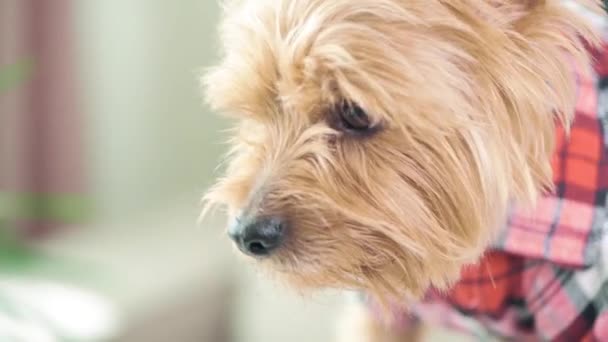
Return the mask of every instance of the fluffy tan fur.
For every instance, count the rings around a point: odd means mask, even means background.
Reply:
[[[290,227],[286,244],[273,256],[257,262],[298,289],[339,288],[363,290],[382,298],[393,296],[416,298],[431,286],[444,289],[458,279],[462,265],[476,262],[503,221],[511,199],[532,205],[537,197],[553,183],[550,162],[556,123],[570,124],[575,100],[573,64],[589,65],[583,42],[596,43],[596,35],[586,22],[554,0],[237,0],[227,2],[221,32],[224,54],[222,61],[204,77],[207,99],[213,108],[236,119],[225,177],[206,195],[207,206],[223,205],[231,218],[242,213],[287,217]],[[332,128],[328,123],[337,104],[344,100],[359,104],[381,129],[369,136],[353,136]],[[594,10],[600,10],[597,1],[580,1]]]

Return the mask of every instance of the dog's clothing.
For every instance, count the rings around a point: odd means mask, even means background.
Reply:
[[[518,340],[585,341],[608,341],[608,235],[608,207],[607,203],[608,183],[608,45],[594,53],[596,61],[593,75],[578,74],[578,97],[575,117],[569,138],[559,128],[557,146],[553,161],[555,191],[541,200],[535,211],[514,208],[499,238],[478,265],[464,269],[459,283],[446,295],[432,290],[423,301],[415,306],[406,314],[397,314],[399,325],[405,325],[417,319],[446,326],[471,333],[479,337],[499,336]]]

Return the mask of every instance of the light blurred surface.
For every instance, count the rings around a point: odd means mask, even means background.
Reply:
[[[9,105],[0,107],[6,133],[0,155],[20,161],[20,149],[29,146],[29,138],[18,137],[6,122],[17,126],[22,115],[33,115],[22,102],[42,103],[28,88],[45,87],[51,103],[71,101],[81,124],[72,121],[62,135],[80,137],[83,190],[76,193],[61,190],[61,195],[75,195],[87,210],[78,220],[61,223],[40,237],[15,237],[12,231],[23,228],[12,223],[11,210],[15,202],[13,183],[0,186],[0,229],[4,230],[0,266],[0,317],[0,341],[11,336],[24,341],[248,341],[329,341],[332,333],[336,298],[304,299],[259,277],[253,269],[231,252],[231,244],[223,237],[223,217],[211,217],[198,224],[200,196],[216,175],[214,171],[224,149],[222,132],[227,123],[208,112],[202,101],[198,81],[202,68],[212,64],[217,55],[215,28],[218,17],[218,5],[215,1],[185,0],[178,3],[162,0],[59,1],[70,13],[69,32],[74,51],[62,50],[64,36],[43,43],[46,56],[28,48],[28,32],[51,26],[35,1],[0,0],[2,16],[0,47],[14,48],[15,54],[0,54],[1,100],[7,99]],[[70,75],[75,92],[64,97],[60,83],[37,84],[37,71],[51,69],[50,74]],[[16,68],[25,60],[33,63],[30,74]],[[53,56],[66,69],[59,71],[47,56]],[[38,20],[32,23],[27,20],[31,11]],[[22,172],[11,167],[15,179]],[[24,31],[23,41],[15,34]]]
[[[55,223],[51,230],[40,236],[28,237],[13,233],[21,227],[13,221],[14,189],[0,187],[0,250],[0,340],[11,335],[21,341],[191,341],[216,342],[331,341],[341,299],[335,295],[302,298],[257,275],[254,269],[231,251],[231,244],[223,237],[223,217],[211,217],[197,224],[200,197],[215,175],[214,171],[224,149],[222,131],[228,124],[207,110],[202,103],[198,81],[201,68],[212,64],[217,54],[215,31],[218,15],[218,3],[210,0],[103,0],[72,1],[57,1],[70,10],[70,31],[75,51],[64,51],[52,40],[43,46],[60,62],[70,59],[61,71],[51,71],[50,75],[69,75],[73,82],[75,110],[80,123],[70,122],[58,130],[59,138],[72,134],[81,138],[74,153],[82,163],[83,188],[64,194],[84,203],[70,201],[72,210],[87,210],[77,220]],[[46,61],[41,56],[16,53],[0,60],[0,100],[14,98],[31,79]],[[39,5],[39,0],[1,0],[0,47],[20,45],[10,31],[23,24],[19,19],[22,12]],[[22,106],[0,106],[5,123],[17,122]],[[19,159],[18,145],[1,140],[0,156]],[[40,91],[69,96],[72,91],[53,89],[62,85],[47,82]],[[17,68],[24,61],[33,61],[32,70],[27,72]],[[28,194],[42,197],[31,203],[45,203],[52,194]],[[5,134],[12,134],[5,124]],[[55,160],[52,153],[45,158]],[[35,105],[38,98],[29,98]]]

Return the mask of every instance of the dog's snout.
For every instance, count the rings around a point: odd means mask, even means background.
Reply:
[[[242,252],[248,255],[259,257],[267,256],[273,253],[280,246],[283,241],[286,229],[286,224],[282,219],[275,217],[265,217],[252,220],[237,220],[229,229],[228,234]]]

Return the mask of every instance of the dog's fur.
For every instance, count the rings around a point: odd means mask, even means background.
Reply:
[[[532,206],[536,198],[552,185],[551,162],[556,124],[569,125],[575,102],[573,64],[589,65],[585,44],[599,41],[589,23],[556,0],[228,0],[220,35],[224,50],[222,62],[204,77],[207,99],[214,109],[237,119],[226,175],[206,197],[208,206],[225,205],[231,218],[243,212],[256,215],[278,215],[288,219],[290,227],[285,245],[273,256],[259,261],[260,265],[298,289],[334,288],[363,290],[379,298],[417,298],[430,287],[445,289],[458,279],[462,265],[476,262],[503,222],[511,199]],[[333,125],[342,101],[357,103],[371,118],[376,128],[367,134],[353,134]],[[599,12],[598,1],[577,1]]]

